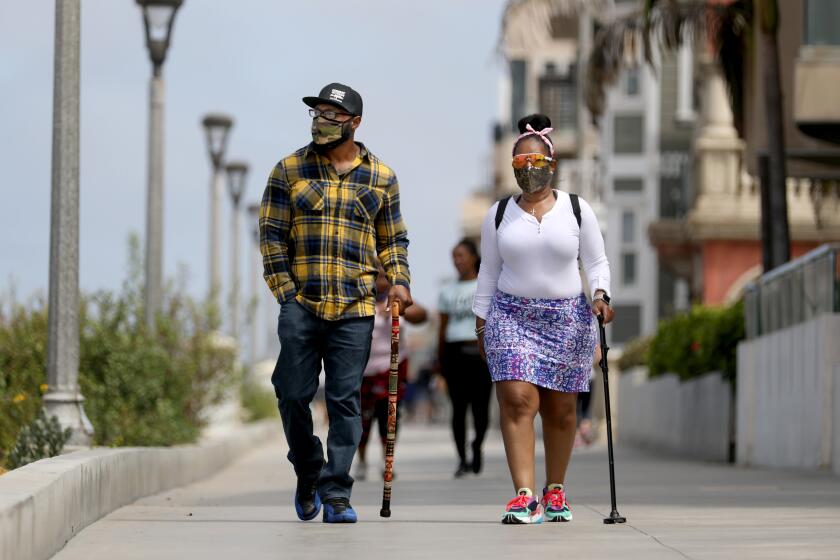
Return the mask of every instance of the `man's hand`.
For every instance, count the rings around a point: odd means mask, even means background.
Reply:
[[[389,289],[388,300],[388,309],[391,309],[394,301],[399,302],[400,308],[400,315],[404,315],[406,308],[412,305],[413,301],[409,290],[405,286],[399,285],[394,285]]]

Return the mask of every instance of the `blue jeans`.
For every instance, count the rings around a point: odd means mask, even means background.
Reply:
[[[349,473],[362,431],[360,392],[363,371],[369,357],[374,318],[369,317],[330,321],[319,318],[293,299],[282,305],[278,323],[278,334],[281,344],[281,351],[272,378],[289,450],[288,459],[293,465],[298,478],[317,481],[320,498],[350,497],[353,481]],[[310,406],[317,390],[322,361],[325,373],[325,392],[329,421],[326,466],[321,440],[313,434],[313,424]]]

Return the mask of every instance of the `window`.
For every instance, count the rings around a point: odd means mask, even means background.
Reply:
[[[637,68],[631,68],[626,71],[625,84],[625,89],[624,93],[628,96],[635,96],[639,94],[639,72]]]
[[[836,0],[806,0],[805,4],[804,31],[804,43],[808,45],[840,45],[840,9],[840,3]]]
[[[637,304],[621,305],[613,305],[615,312],[615,318],[611,325],[612,342],[619,344],[627,342],[637,337],[641,334],[641,306]]]
[[[660,197],[660,216],[664,218],[680,218],[684,217],[689,207],[689,175],[690,156],[687,152],[677,151],[662,151],[660,155],[660,176],[659,181]]]
[[[525,115],[527,63],[523,60],[513,60],[510,62],[511,80],[511,130],[516,130],[518,120]]]
[[[577,109],[577,90],[574,78],[555,75],[543,76],[539,81],[539,107],[541,112],[550,118],[554,129],[558,131],[576,129]],[[574,76],[573,69],[568,76]]]
[[[641,178],[616,178],[613,182],[615,192],[641,192],[643,189],[643,182]]]
[[[665,218],[681,218],[685,216],[687,209],[687,203],[685,199],[685,180],[681,177],[672,178],[666,177],[660,177],[660,217]]]
[[[643,152],[643,117],[640,115],[615,116],[613,129],[614,135],[614,152],[617,154],[639,154]]]
[[[635,214],[631,211],[624,211],[622,215],[622,241],[625,243],[633,243],[635,240]]]
[[[622,255],[622,283],[626,286],[631,286],[635,284],[637,276],[636,265],[637,267],[636,259],[637,255],[633,252],[624,252]]]

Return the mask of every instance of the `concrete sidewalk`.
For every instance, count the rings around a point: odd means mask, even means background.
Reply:
[[[179,559],[382,558],[529,558],[607,558],[614,559],[705,558],[748,559],[840,558],[840,479],[822,475],[772,472],[684,461],[622,448],[616,457],[619,492],[619,511],[630,521],[624,526],[604,526],[601,519],[610,510],[606,450],[590,449],[576,452],[568,481],[569,498],[575,515],[573,523],[532,526],[503,526],[498,522],[504,505],[513,493],[498,431],[493,431],[486,449],[486,471],[480,476],[453,481],[454,451],[446,429],[406,426],[398,445],[392,519],[378,518],[382,481],[375,479],[355,485],[353,503],[361,517],[358,525],[332,526],[318,522],[297,522],[291,503],[295,485],[278,426],[276,441],[255,450],[228,469],[203,482],[138,501],[111,514],[78,534],[55,558],[59,560],[134,559]]]

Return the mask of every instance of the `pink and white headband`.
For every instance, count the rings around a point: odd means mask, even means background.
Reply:
[[[548,136],[553,130],[550,126],[539,131],[535,130],[530,124],[526,124],[526,132],[522,133],[515,141],[513,145],[512,155],[515,155],[516,147],[520,141],[526,137],[536,135],[549,147],[551,157],[554,157],[555,152],[553,144]]]

